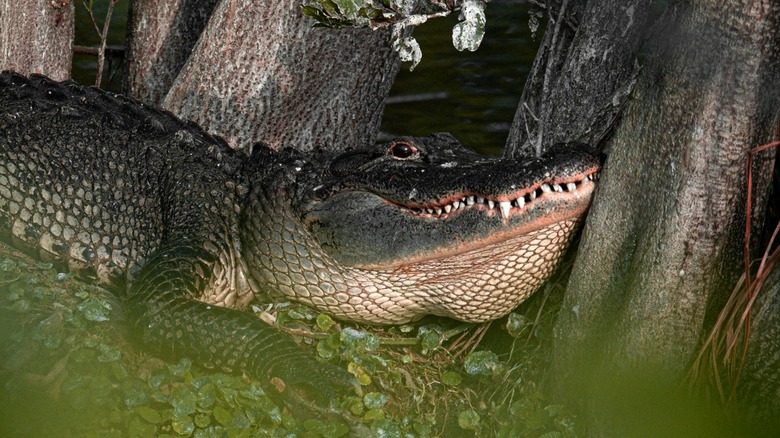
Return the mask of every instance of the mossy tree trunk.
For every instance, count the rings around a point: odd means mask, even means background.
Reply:
[[[0,0],[0,70],[11,70],[24,74],[43,74],[62,81],[70,77],[72,61],[72,44],[74,33],[74,6],[70,0],[55,1],[33,0]]]
[[[298,2],[239,0],[225,0],[217,4],[196,45],[190,50],[193,39],[180,36],[199,32],[202,22],[195,19],[184,20],[178,17],[203,17],[186,11],[201,4],[182,0],[175,5],[176,10],[168,10],[169,2],[139,1],[134,9],[130,59],[139,61],[131,63],[128,93],[156,104],[162,99],[162,106],[183,118],[196,122],[211,132],[225,137],[234,147],[247,148],[257,141],[263,141],[275,148],[291,147],[303,150],[316,148],[342,149],[374,143],[386,98],[399,66],[398,56],[391,47],[388,32],[350,29],[313,29],[313,21],[302,15]],[[160,57],[173,50],[171,43],[190,54],[185,65]],[[148,18],[142,4],[154,11],[166,10],[165,18],[156,23]],[[149,53],[136,53],[149,47],[154,47]],[[149,43],[157,38],[158,44]]]
[[[555,332],[551,388],[579,409],[591,436],[610,432],[611,423],[600,409],[604,387],[622,376],[632,378],[649,373],[670,383],[683,379],[709,324],[740,275],[744,242],[746,182],[745,162],[749,149],[777,138],[780,74],[780,4],[769,0],[709,2],[701,1],[662,3],[662,10],[643,12],[652,26],[627,27],[627,40],[644,39],[642,68],[632,94],[611,137],[603,144],[610,152],[586,225]],[[578,92],[579,74],[592,83],[600,79],[617,90],[626,79],[605,71],[592,76],[591,68],[604,68],[594,61],[610,55],[597,53],[586,56],[579,54],[565,70],[559,84],[574,84],[543,103],[550,108],[564,107],[545,120],[549,132],[571,116],[586,140],[589,131],[602,125],[585,124],[596,110],[571,112],[578,105],[567,97]],[[624,1],[607,0],[590,3],[581,16],[579,32],[616,36],[611,23],[600,21],[604,7],[624,11]],[[755,225],[760,225],[766,205],[774,153],[763,154],[754,165]],[[649,2],[636,2],[634,14],[649,6]],[[579,39],[596,41],[593,35],[576,35]],[[621,55],[622,65],[627,66],[629,58]],[[584,26],[588,22],[601,23],[591,28]]]

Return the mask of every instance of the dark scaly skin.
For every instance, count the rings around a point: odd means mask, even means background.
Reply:
[[[70,269],[84,278],[97,277],[105,285],[121,293],[126,292],[128,316],[146,349],[166,355],[187,356],[199,363],[230,370],[242,370],[264,380],[277,376],[289,384],[341,384],[348,379],[338,370],[319,365],[286,336],[247,313],[200,302],[218,258],[234,252],[237,225],[238,185],[245,183],[239,171],[242,160],[225,145],[192,126],[186,126],[169,115],[130,104],[133,116],[118,111],[104,92],[71,85],[60,86],[41,78],[28,79],[4,73],[0,78],[3,87],[20,84],[0,94],[0,205],[0,232],[5,240],[43,259],[68,263]],[[72,227],[73,235],[66,246],[42,244],[55,221],[43,218],[65,215],[59,228]],[[82,106],[61,107],[59,100],[90,102]],[[28,94],[44,95],[51,100],[27,99]],[[64,139],[80,146],[74,149],[63,145]],[[14,224],[27,224],[14,232]],[[111,257],[105,258],[106,248],[110,248]],[[64,241],[66,236],[60,231],[58,239]],[[62,93],[76,93],[77,99]]]
[[[241,310],[256,297],[268,294],[298,300],[343,319],[374,323],[402,323],[430,313],[476,322],[501,317],[532,293],[552,272],[588,208],[601,158],[586,146],[562,146],[539,158],[516,161],[476,155],[447,135],[400,139],[388,145],[364,147],[347,153],[272,151],[259,144],[250,156],[229,150],[223,142],[172,116],[102,91],[5,73],[0,76],[0,235],[43,259],[63,262],[81,277],[92,277],[126,296],[129,318],[146,347],[159,353],[190,356],[199,363],[246,372],[264,379],[278,377],[293,384],[344,383],[343,373],[317,364],[290,340]]]

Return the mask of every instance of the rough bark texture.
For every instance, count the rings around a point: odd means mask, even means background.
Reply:
[[[0,0],[0,70],[11,70],[24,74],[36,73],[47,75],[55,79],[64,80],[70,77],[72,61],[72,45],[74,34],[74,7],[70,0],[49,1],[45,0]]]
[[[300,14],[298,3],[248,0],[225,0],[220,3],[187,64],[178,77],[164,103],[165,108],[186,119],[193,120],[212,132],[223,136],[235,147],[250,147],[255,141],[263,141],[275,148],[292,147],[303,150],[319,147],[338,149],[374,143],[385,99],[399,66],[398,55],[391,49],[388,32],[363,29],[328,29],[312,28],[313,22]]]
[[[129,32],[124,89],[127,95],[153,106],[160,107],[172,84],[186,62],[203,30],[206,26],[218,0],[134,0],[130,9]]]
[[[636,55],[650,11],[652,2],[648,0],[596,0],[588,2],[564,0],[547,2],[550,19],[524,91],[507,142],[505,155],[514,156],[538,155],[552,145],[559,142],[577,141],[597,145],[609,130],[617,114],[622,108],[633,85],[637,70]]]
[[[678,2],[665,12],[662,22],[654,28],[646,62],[620,124],[611,141],[611,151],[591,210],[555,332],[553,383],[559,394],[567,394],[593,415],[593,394],[603,382],[588,382],[587,374],[612,375],[618,371],[654,370],[671,379],[682,377],[698,346],[710,300],[720,301],[722,296],[733,288],[740,266],[745,214],[745,160],[748,149],[773,139],[780,100],[778,89],[779,66],[780,5],[770,0],[707,2]],[[764,175],[753,193],[765,194],[772,161],[765,159],[757,162],[753,175]],[[598,420],[590,424],[592,435],[609,426]]]

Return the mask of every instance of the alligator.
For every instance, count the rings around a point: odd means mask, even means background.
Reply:
[[[6,71],[0,75],[0,238],[43,260],[60,263],[82,279],[91,279],[116,292],[126,306],[127,320],[144,348],[161,355],[186,356],[201,364],[247,373],[261,379],[278,378],[291,385],[334,385],[344,381],[346,372],[317,362],[288,337],[244,309],[258,297],[296,300],[341,319],[372,324],[398,324],[432,314],[478,323],[503,316],[534,292],[554,270],[589,206],[601,164],[600,154],[583,144],[558,145],[540,157],[519,160],[480,155],[469,150],[448,134],[399,138],[387,144],[305,153],[290,149],[275,151],[259,143],[249,152],[232,150],[224,141],[185,121],[117,94],[38,76],[25,77]]]

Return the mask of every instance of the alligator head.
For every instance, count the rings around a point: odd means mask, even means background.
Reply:
[[[376,148],[333,155],[323,152],[311,157],[290,150],[276,154],[259,147],[261,165],[252,191],[243,240],[249,247],[250,269],[255,286],[306,303],[341,318],[372,323],[402,323],[431,313],[474,323],[503,316],[534,292],[553,272],[589,206],[600,167],[599,154],[584,145],[560,145],[539,158],[513,160],[481,155],[468,150],[446,133],[423,138],[402,138]]]

